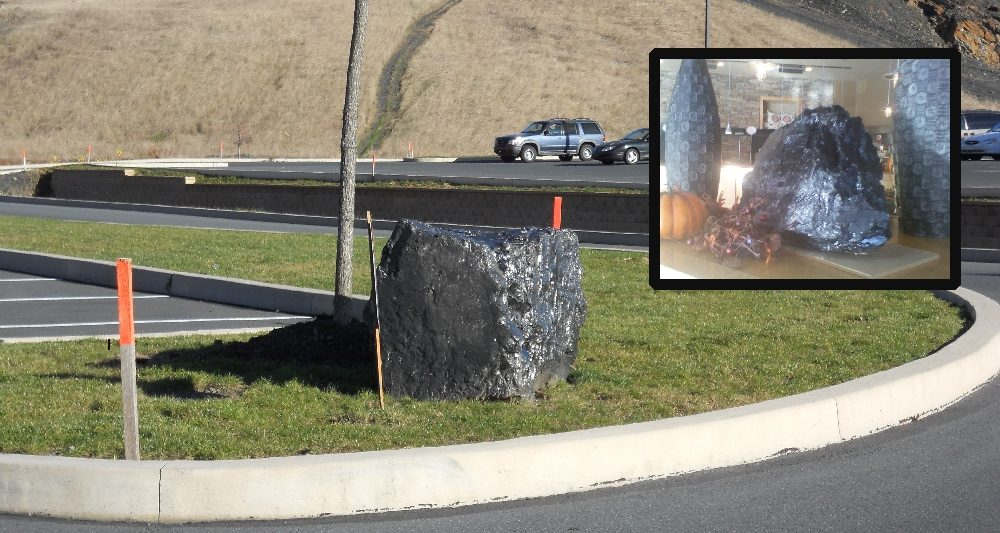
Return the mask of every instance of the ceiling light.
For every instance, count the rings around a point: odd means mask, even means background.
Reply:
[[[720,68],[726,64],[722,61],[718,61],[716,65],[716,66]]]
[[[766,78],[768,70],[772,70],[773,66],[772,64],[765,62],[754,62],[753,64],[755,71],[756,79],[763,82]]]
[[[810,72],[814,69],[810,66],[807,66],[804,68],[805,72]]]

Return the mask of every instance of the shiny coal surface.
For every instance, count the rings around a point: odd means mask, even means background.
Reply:
[[[796,120],[772,133],[760,152],[754,168],[744,179],[741,204],[745,204],[758,197],[764,198],[763,209],[774,227],[788,242],[824,251],[861,253],[884,244],[890,238],[890,220],[885,192],[881,183],[882,171],[877,152],[860,118],[850,116],[841,106],[836,106],[804,110]]]
[[[582,273],[577,236],[572,231],[534,228],[497,232],[457,230],[406,220],[398,223],[383,252],[377,272],[386,388],[391,394],[426,399],[498,399],[530,396],[552,380],[565,379],[576,356],[579,332],[585,318],[586,306],[581,284]]]

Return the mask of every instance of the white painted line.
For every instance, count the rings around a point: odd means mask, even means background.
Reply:
[[[10,278],[8,279],[0,279],[0,282],[25,282],[46,281],[56,281],[56,278]]]
[[[48,301],[81,300],[117,300],[118,296],[81,296],[59,297],[36,297],[14,298],[0,298],[0,303],[23,302]],[[137,296],[133,296],[133,299],[142,299],[169,298],[169,295],[141,295]]]
[[[309,316],[273,316],[275,317],[217,318],[179,319],[147,320],[135,320],[135,324],[155,324],[178,323],[211,322],[242,321],[290,320],[313,318]],[[93,326],[117,325],[119,321],[111,321],[107,322],[92,322],[48,324],[6,325],[0,325],[0,329],[39,328],[74,327]]]
[[[144,338],[159,338],[198,335],[232,335],[254,333],[265,333],[277,329],[282,326],[263,325],[254,327],[193,330],[185,330],[162,332],[141,332],[136,334]],[[85,335],[52,336],[30,337],[0,337],[0,341],[6,344],[24,344],[46,342],[57,342],[93,339],[106,339],[110,334],[93,333]]]

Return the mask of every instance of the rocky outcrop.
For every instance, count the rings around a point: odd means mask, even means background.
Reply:
[[[1000,40],[997,35],[1000,31],[1000,9],[993,2],[975,1],[958,2],[950,0],[905,0],[908,4],[921,10],[939,36],[947,43],[956,45],[963,55],[974,58],[988,66],[1000,69]]]

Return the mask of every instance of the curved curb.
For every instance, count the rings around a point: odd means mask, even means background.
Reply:
[[[1000,323],[1000,304],[968,289],[938,295],[967,309],[974,323],[966,332],[932,355],[882,372],[826,388],[746,406],[671,419],[474,444],[372,452],[223,461],[123,461],[0,454],[0,512],[51,515],[69,518],[167,523],[251,519],[284,519],[464,505],[553,495],[720,467],[756,462],[791,451],[806,450],[860,437],[914,420],[952,404],[991,379],[1000,369],[1000,334],[992,324]]]

